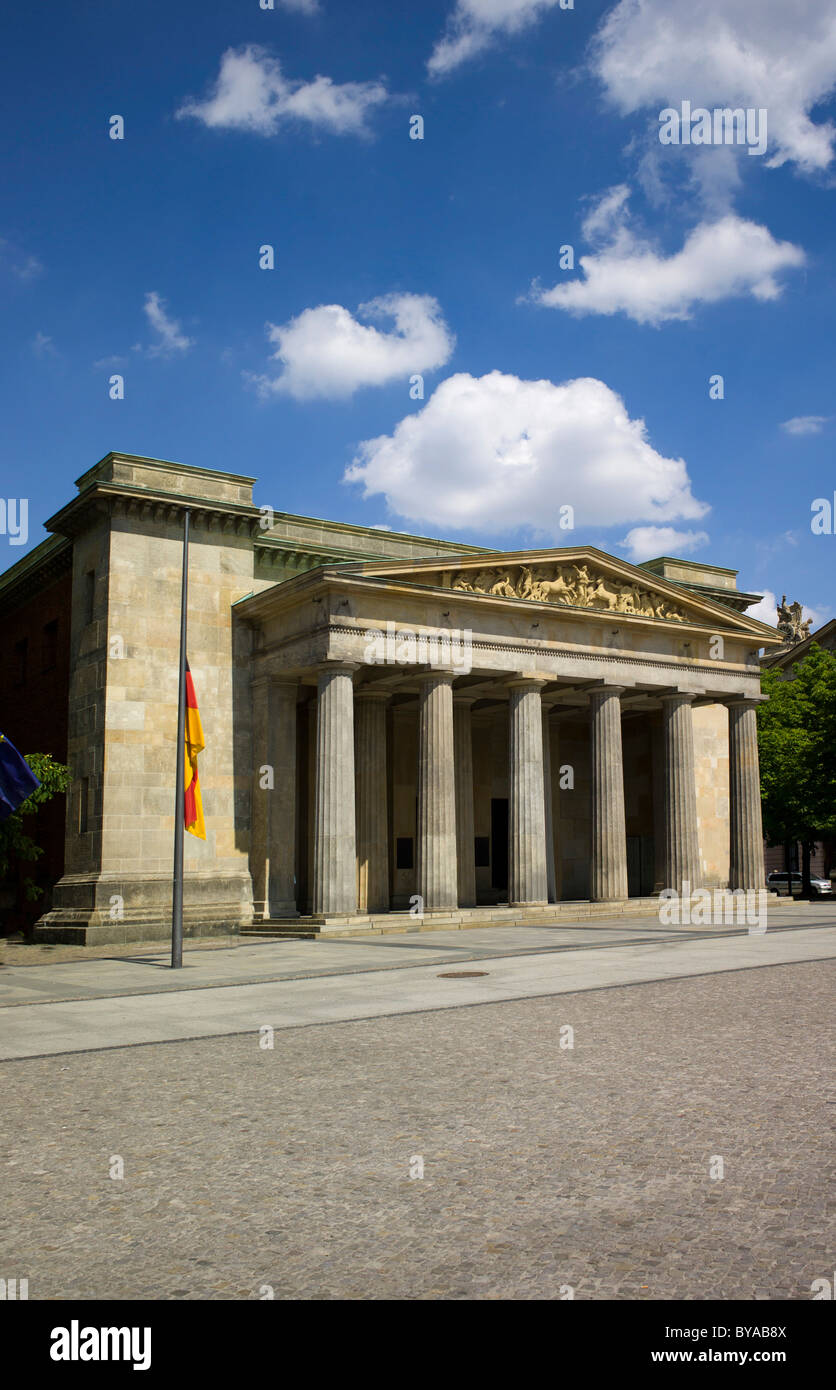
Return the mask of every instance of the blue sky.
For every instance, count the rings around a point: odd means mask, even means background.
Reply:
[[[419,7],[372,0],[291,0],[163,4],[93,3],[9,11],[2,55],[4,198],[0,218],[3,457],[0,496],[16,498],[26,477],[32,546],[45,536],[40,523],[73,495],[73,480],[111,449],[256,475],[256,501],[279,509],[499,546],[591,543],[632,559],[670,552],[740,569],[741,587],[801,599],[821,622],[836,613],[836,536],[811,534],[811,503],[836,491],[834,402],[836,23],[831,0],[618,0],[427,0]],[[735,146],[661,145],[659,110],[706,106],[767,110],[769,139],[763,156]],[[26,553],[0,533],[0,568]],[[575,530],[559,530],[560,505],[574,507]],[[261,246],[275,247],[275,269],[259,269]],[[124,377],[124,400],[109,399],[111,375]],[[724,399],[709,399],[709,378],[724,377]],[[109,138],[112,115],[124,117],[124,140]],[[560,247],[573,246],[574,268],[561,269]],[[423,139],[409,139],[412,116],[423,117]],[[424,399],[410,397],[413,375],[423,376]]]

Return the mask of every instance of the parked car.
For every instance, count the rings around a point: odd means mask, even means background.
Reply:
[[[787,885],[788,875],[786,871],[773,871],[767,877],[767,888],[779,895],[787,895]],[[832,880],[811,875],[810,883],[813,896],[831,896],[833,892]],[[802,876],[800,872],[793,872],[791,876],[793,896],[802,892]]]

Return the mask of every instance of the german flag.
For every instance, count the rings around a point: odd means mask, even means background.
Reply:
[[[205,840],[206,836],[198,774],[198,755],[206,746],[191,672],[187,661],[186,666],[186,689],[185,754],[185,778],[184,807],[185,829],[197,837]]]

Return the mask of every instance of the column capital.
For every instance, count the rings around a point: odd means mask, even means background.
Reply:
[[[550,683],[552,679],[550,676],[540,675],[533,673],[520,673],[514,675],[505,682],[506,688],[510,690],[517,689],[533,689],[540,690]]]
[[[335,660],[327,660],[316,665],[312,668],[319,679],[322,675],[333,674],[344,674],[353,675],[356,671],[360,669],[362,663],[346,661],[337,659]]]
[[[387,703],[392,697],[393,692],[389,690],[385,690],[363,687],[365,686],[355,687],[354,694],[355,702],[372,702]]]
[[[616,684],[603,684],[591,687],[588,692],[590,699],[597,697],[604,697],[612,695],[620,696],[632,687]]]
[[[768,702],[770,697],[767,695],[759,695],[755,696],[738,696],[724,701],[728,709],[743,709],[750,708],[755,709],[761,704]]]
[[[417,681],[422,684],[432,682],[438,683],[442,682],[451,686],[453,681],[460,674],[452,671],[434,670],[427,671],[419,671],[416,677]]]
[[[663,704],[677,702],[681,704],[691,704],[697,697],[696,693],[690,692],[670,691],[660,695],[658,697]]]

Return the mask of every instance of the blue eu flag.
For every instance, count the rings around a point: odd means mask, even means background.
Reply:
[[[22,804],[41,783],[14,745],[2,734],[0,734],[0,822],[5,820],[22,805]]]

